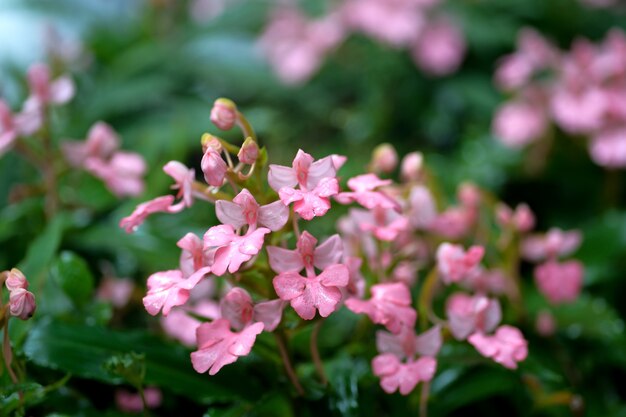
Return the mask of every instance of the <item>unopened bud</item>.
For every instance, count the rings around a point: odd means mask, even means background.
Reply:
[[[35,313],[36,305],[34,295],[29,291],[22,288],[18,288],[10,292],[9,303],[9,308],[10,314],[23,320],[28,320]]]
[[[401,178],[405,181],[417,181],[420,176],[423,164],[423,155],[418,152],[413,152],[406,155],[403,159],[401,165]]]
[[[458,198],[462,205],[466,207],[477,207],[480,203],[481,198],[480,191],[476,185],[472,183],[466,182],[461,184],[458,190]]]
[[[241,147],[239,152],[238,152],[237,156],[240,162],[251,165],[256,162],[259,154],[259,148],[257,143],[253,139],[249,137],[244,142]]]
[[[29,285],[25,277],[21,271],[16,268],[12,268],[8,273],[7,278],[5,284],[7,288],[11,292],[18,289],[27,289]]]
[[[391,173],[395,169],[398,163],[398,157],[397,153],[395,149],[391,144],[387,143],[383,143],[375,148],[372,155],[371,165],[370,167],[372,172]]]
[[[201,136],[201,142],[203,153],[206,153],[207,149],[210,148],[214,149],[216,152],[221,153],[223,149],[222,145],[217,137],[210,134],[206,133]]]
[[[521,204],[517,206],[513,219],[513,220],[518,231],[523,232],[527,232],[533,229],[535,225],[535,217],[530,207],[526,204]]]
[[[213,124],[215,124],[220,130],[229,130],[233,128],[237,120],[237,108],[234,102],[228,99],[220,98],[215,101],[212,110],[211,108],[210,118]]]
[[[507,205],[503,203],[498,203],[495,208],[495,215],[496,221],[500,226],[505,227],[509,227],[512,221],[513,215],[511,208]]]

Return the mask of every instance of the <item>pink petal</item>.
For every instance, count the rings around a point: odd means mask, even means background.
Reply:
[[[253,314],[253,303],[252,299],[247,291],[238,287],[234,287],[220,300],[220,309],[222,318],[224,318],[228,320],[233,328],[239,330],[243,329],[247,324],[251,322]]]
[[[304,267],[304,265],[300,253],[294,250],[290,250],[278,247],[268,246],[266,249],[268,255],[270,266],[274,272],[280,273],[290,271],[300,272]]]
[[[254,321],[261,322],[264,324],[264,330],[270,332],[274,331],[279,324],[282,318],[282,315],[286,302],[280,299],[276,299],[259,303],[254,306]]]
[[[215,205],[216,207],[216,215],[220,222],[226,225],[231,225],[233,228],[238,229],[246,224],[246,220],[243,214],[243,210],[241,206],[232,202],[224,200],[218,200]]]
[[[258,211],[258,224],[268,228],[272,231],[278,231],[286,224],[289,218],[289,211],[288,207],[284,205],[282,201],[277,201],[260,207]]]
[[[269,166],[268,182],[273,190],[277,191],[277,192],[283,188],[293,188],[297,183],[297,179],[294,170],[290,167],[282,166],[273,164]]]
[[[321,270],[325,270],[328,266],[339,263],[343,256],[343,243],[339,235],[335,234],[327,239],[321,244],[315,248],[313,258],[315,267]]]
[[[70,101],[73,97],[75,93],[75,87],[74,83],[71,78],[64,76],[66,77],[60,77],[50,84],[49,97],[51,103],[58,104],[64,104]]]
[[[289,301],[299,296],[303,293],[306,286],[306,279],[302,277],[296,272],[290,271],[279,274],[273,280],[273,286],[278,296],[283,300]]]

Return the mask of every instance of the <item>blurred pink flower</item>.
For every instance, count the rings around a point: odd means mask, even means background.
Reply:
[[[190,312],[208,319],[217,320],[220,316],[219,306],[215,301],[209,300],[203,300],[192,306],[183,308],[179,307],[174,307],[167,316],[162,316],[160,320],[161,325],[165,333],[171,337],[178,340],[185,345],[190,347],[196,345],[196,330],[202,322],[189,314]]]
[[[537,286],[540,291],[551,303],[556,304],[572,302],[578,298],[583,284],[584,267],[579,261],[573,260],[560,263],[556,261],[550,260],[536,267],[534,273]]]
[[[342,297],[340,288],[347,286],[349,281],[349,271],[345,265],[337,264],[326,267],[318,276],[307,271],[307,277],[302,277],[298,272],[290,271],[281,273],[273,279],[273,286],[280,299],[290,301],[291,305],[299,316],[307,321],[313,319],[317,309],[321,317],[328,317],[337,307]]]
[[[203,267],[186,279],[180,270],[171,270],[154,273],[148,279],[147,283],[148,291],[143,300],[144,307],[148,313],[154,316],[163,310],[163,315],[167,315],[170,311],[172,307],[182,305],[186,303],[189,297],[191,290],[211,271],[210,267]]]
[[[359,229],[364,232],[370,232],[378,239],[384,241],[392,241],[396,239],[401,232],[405,231],[409,226],[409,221],[405,216],[400,214],[393,210],[384,209],[380,207],[376,206],[371,210],[351,209],[349,213],[358,226]]]
[[[122,389],[118,389],[115,393],[115,402],[118,409],[125,413],[141,413],[144,409],[144,405],[141,397],[139,393],[132,393]],[[158,387],[146,387],[144,390],[144,396],[146,403],[148,409],[158,408],[161,404],[162,400],[162,393]]]
[[[28,70],[27,77],[31,95],[29,99],[34,100],[40,105],[44,106],[48,104],[64,104],[71,100],[75,92],[75,87],[73,82],[69,77],[63,76],[51,81],[50,71],[46,64],[37,63],[31,66]]]
[[[493,123],[492,130],[495,137],[507,146],[514,148],[520,148],[541,138],[546,132],[548,125],[548,121],[545,115],[545,109],[535,103],[530,103],[522,101],[517,102],[513,101],[505,104],[499,108],[494,118]]]
[[[552,336],[556,331],[557,325],[554,317],[549,310],[541,310],[537,316],[535,326],[537,331],[541,336],[548,337]]]
[[[173,212],[171,208],[175,198],[170,195],[166,196],[162,196],[145,202],[138,205],[130,215],[121,219],[119,225],[122,229],[123,227],[127,233],[135,232],[140,224],[141,225],[149,215],[160,212],[165,212],[169,213]]]
[[[398,154],[392,144],[384,143],[377,146],[372,153],[372,157],[369,168],[373,173],[381,173],[390,174],[396,169],[398,162]]]
[[[193,367],[198,373],[203,373],[208,371],[210,375],[214,375],[224,366],[235,362],[239,357],[248,355],[250,352],[258,334],[262,332],[264,328],[263,323],[254,323],[239,332],[232,332],[228,320],[222,318],[209,323],[203,323],[196,329],[198,350],[191,353],[191,359]]]
[[[438,247],[436,256],[437,260],[437,264],[442,280],[446,284],[462,281],[478,271],[478,266],[484,254],[484,248],[480,246],[472,246],[466,252],[461,245],[457,245],[444,242]]]
[[[96,292],[96,297],[101,300],[109,301],[115,308],[121,308],[127,305],[128,301],[129,301],[135,286],[134,282],[128,279],[117,278],[109,276],[105,276],[101,281]]]
[[[346,307],[355,313],[360,314],[366,314],[374,323],[384,325],[387,329],[393,333],[398,333],[402,330],[402,326],[414,327],[417,316],[417,312],[411,307],[411,294],[405,283],[382,283],[371,286],[371,291],[372,297],[368,300],[363,300],[352,298],[345,301]]]
[[[503,325],[496,330],[495,334],[490,336],[479,333],[472,334],[467,340],[478,350],[480,354],[491,359],[509,369],[517,369],[517,363],[524,360],[528,354],[528,343],[524,338],[520,330],[511,326]]]
[[[107,160],[120,148],[120,140],[118,134],[106,123],[100,121],[93,124],[88,132],[86,141],[66,141],[62,142],[62,150],[66,159],[73,167],[80,167],[84,166],[86,160],[93,158]]]
[[[386,186],[391,185],[392,180],[382,180],[375,175],[370,173],[351,178],[347,183],[352,192],[343,192],[336,195],[335,200],[342,204],[349,204],[355,201],[364,207],[370,209],[377,207],[384,209],[392,209],[400,212],[400,206],[397,201],[382,191],[375,191],[375,189]]]
[[[19,135],[19,131],[15,125],[15,121],[11,111],[7,104],[2,100],[0,100],[0,157],[9,150]]]
[[[400,171],[400,175],[403,181],[407,182],[412,181],[417,181],[422,173],[423,163],[423,155],[419,152],[412,152],[405,155],[402,160],[401,165]]]
[[[604,115],[608,105],[607,97],[600,89],[592,87],[582,91],[576,92],[565,86],[559,86],[553,94],[551,98],[550,107],[552,115],[556,123],[567,132],[573,134],[585,134],[590,133],[602,127]]]
[[[579,248],[582,238],[580,231],[575,230],[569,231],[563,231],[558,228],[552,228],[543,234],[534,234],[527,237],[522,241],[521,248],[522,257],[532,262],[537,262],[546,259],[550,259],[569,255]]]
[[[594,162],[599,165],[608,168],[626,168],[626,129],[620,128],[618,129],[613,129],[600,132],[594,136],[589,146],[589,151]]]
[[[499,203],[496,207],[496,220],[502,227],[512,227],[516,230],[522,233],[528,232],[534,228],[535,224],[535,217],[532,211],[528,205],[524,203],[518,204],[514,212],[512,211],[510,207],[503,203]]]
[[[440,76],[451,74],[457,70],[461,63],[465,54],[466,46],[463,35],[457,26],[447,19],[441,18],[429,22],[420,34],[419,38],[415,42],[412,48],[413,57],[419,67],[429,74]]]
[[[314,162],[313,157],[303,151],[299,150],[290,167],[270,164],[268,182],[272,188],[277,191],[282,202],[287,206],[295,201],[294,211],[299,214],[306,220],[310,220],[314,217],[325,215],[330,207],[330,197],[338,193],[339,189],[333,158],[329,156]],[[297,185],[300,189],[294,189]]]
[[[455,293],[449,297],[446,303],[446,308],[451,334],[458,340],[464,340],[471,334],[476,332],[491,333],[500,322],[502,314],[499,302],[495,299],[490,299],[484,296],[480,295],[471,296],[463,293]]]
[[[257,225],[265,227],[272,231],[276,231],[280,229],[285,225],[289,218],[289,209],[280,200],[266,205],[260,206],[252,195],[247,189],[243,189],[232,201],[220,200],[216,201],[216,214],[219,220],[224,224],[230,225],[237,229],[245,225],[257,227]]]
[[[437,217],[437,210],[434,199],[429,189],[422,185],[417,185],[412,187],[408,197],[409,209],[407,215],[411,224],[418,229],[424,230],[430,227]]]

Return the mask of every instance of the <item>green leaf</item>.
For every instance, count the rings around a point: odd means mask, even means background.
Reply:
[[[52,268],[51,275],[57,284],[76,306],[83,308],[90,301],[94,288],[94,278],[85,260],[74,253],[69,251],[62,252]]]
[[[112,358],[132,352],[145,355],[145,364],[146,370],[145,383],[156,385],[188,397],[199,403],[206,404],[231,401],[240,397],[241,381],[230,385],[222,378],[198,374],[192,369],[188,351],[180,346],[167,343],[156,337],[143,332],[119,332],[96,326],[69,324],[42,319],[29,333],[24,348],[24,353],[28,359],[41,366],[65,371],[84,378],[94,379],[113,384],[122,384],[123,379],[108,372],[103,365]]]

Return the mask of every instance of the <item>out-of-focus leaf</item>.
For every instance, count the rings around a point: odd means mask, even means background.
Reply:
[[[146,374],[145,383],[160,386],[205,404],[235,400],[241,395],[218,378],[198,374],[192,369],[188,351],[180,346],[169,344],[144,332],[119,332],[96,326],[78,325],[42,320],[29,332],[24,348],[24,353],[28,359],[41,366],[65,371],[84,378],[94,379],[113,384],[121,384],[122,378],[111,375],[103,366],[111,358],[133,351],[145,355]]]
[[[52,268],[51,275],[55,281],[76,306],[82,307],[87,303],[91,301],[91,297],[94,289],[94,278],[86,263],[81,257],[69,251],[62,252]]]

